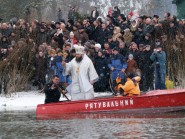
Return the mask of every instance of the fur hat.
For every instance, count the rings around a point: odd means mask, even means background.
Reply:
[[[94,47],[99,47],[97,48],[101,49],[101,45],[99,43],[94,45],[96,46]]]
[[[74,33],[71,31],[69,35],[72,36],[74,36]]]
[[[134,58],[133,54],[129,54],[128,58],[132,58],[133,59]]]

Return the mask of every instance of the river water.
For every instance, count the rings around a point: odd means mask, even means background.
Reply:
[[[117,114],[86,114],[66,115],[62,117],[55,119],[47,119],[38,120],[35,115],[35,111],[4,111],[0,113],[0,139],[51,139],[56,139],[60,138],[69,139],[111,139],[134,138],[168,138],[168,139],[172,138],[176,139],[185,138],[185,113],[183,112],[162,114],[142,115],[124,115],[119,113]]]

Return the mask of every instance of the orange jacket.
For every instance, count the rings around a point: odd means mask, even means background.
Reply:
[[[125,85],[120,84],[118,85],[118,89],[122,88],[124,90],[124,94],[128,96],[139,95],[140,95],[139,81],[142,79],[138,76],[133,78],[136,80],[136,86],[134,83],[130,78],[127,78],[127,80],[125,84]]]

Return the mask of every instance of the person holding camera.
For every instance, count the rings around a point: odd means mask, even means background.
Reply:
[[[160,45],[156,45],[156,48],[155,46],[154,51],[150,57],[150,58],[154,63],[154,77],[155,83],[154,81],[155,85],[155,89],[160,89],[162,90],[166,88],[165,85],[166,68],[166,55],[165,51],[162,50],[162,46]]]

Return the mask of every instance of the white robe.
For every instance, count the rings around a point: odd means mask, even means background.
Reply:
[[[67,87],[67,91],[71,94],[71,99],[74,100],[82,100],[93,99],[94,97],[94,92],[93,85],[91,85],[90,81],[96,82],[98,79],[99,78],[97,73],[92,62],[89,57],[85,54],[84,55],[82,61],[79,63],[76,62],[75,57],[71,62],[67,63],[66,64],[66,75],[71,74],[72,78],[72,83]]]

